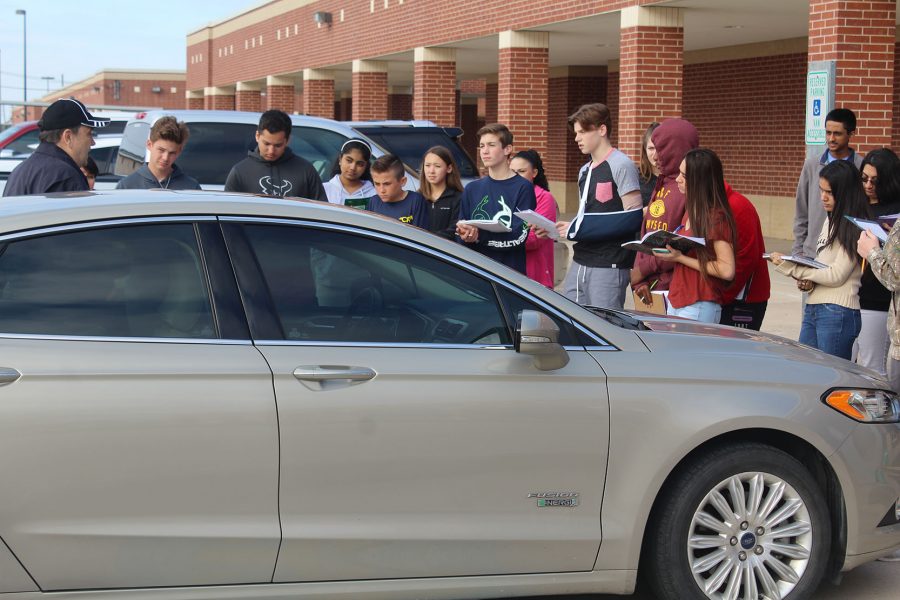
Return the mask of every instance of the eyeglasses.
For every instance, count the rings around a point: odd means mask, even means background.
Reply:
[[[873,177],[870,177],[866,175],[862,175],[861,178],[863,185],[871,184],[876,187],[878,181],[878,177],[877,176]]]

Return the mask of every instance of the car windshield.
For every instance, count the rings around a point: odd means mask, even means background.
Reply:
[[[462,178],[478,178],[477,169],[470,158],[454,139],[452,139],[442,128],[384,127],[356,127],[357,131],[367,136],[388,152],[395,154],[406,164],[419,173],[425,152],[432,146],[445,146],[451,151],[458,166]]]
[[[231,168],[246,157],[256,146],[255,136],[257,125],[252,123],[189,122],[190,138],[177,162],[180,168],[205,185],[223,185]],[[344,135],[330,130],[294,125],[289,143],[293,151],[313,164],[323,181],[331,177],[331,170],[342,144],[347,140]],[[116,174],[128,175],[145,161],[145,145],[150,129],[149,123],[139,121],[130,125],[125,137]]]
[[[23,122],[9,127],[0,132],[0,147],[3,146],[5,141],[14,136],[25,127],[31,126],[32,122]]]

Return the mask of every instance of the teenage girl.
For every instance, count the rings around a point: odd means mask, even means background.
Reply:
[[[735,276],[735,261],[734,242],[737,238],[735,222],[727,197],[721,161],[711,149],[699,148],[688,152],[681,163],[676,181],[685,198],[685,213],[679,233],[686,236],[704,238],[706,246],[685,254],[669,246],[663,250],[653,250],[657,259],[676,262],[669,291],[669,314],[707,323],[719,323],[722,309],[722,290]]]
[[[861,329],[859,292],[861,273],[861,260],[857,253],[859,230],[845,215],[866,219],[869,214],[868,201],[863,190],[860,173],[852,163],[842,160],[835,160],[821,169],[819,176],[820,197],[827,217],[818,236],[816,260],[827,267],[817,269],[785,261],[780,253],[771,253],[769,259],[777,267],[777,271],[800,281],[802,290],[809,292],[803,316],[799,341],[830,354],[847,359],[851,358],[853,344]]]
[[[450,151],[443,146],[435,146],[428,149],[423,159],[419,182],[420,184],[419,193],[428,201],[427,205],[430,218],[429,225],[429,230],[449,240],[455,240],[456,224],[458,220],[460,200],[463,188],[457,166]]]
[[[333,176],[324,186],[328,201],[337,204],[346,204],[364,207],[367,199],[377,194],[372,182],[369,169],[371,156],[371,149],[366,142],[356,139],[350,139],[343,144],[332,171]]]
[[[533,183],[536,197],[536,207],[535,211],[553,222],[557,221],[557,207],[555,199],[548,190],[549,186],[539,153],[532,149],[516,153],[510,163],[511,169],[527,180]],[[552,239],[536,236],[534,228],[529,233],[526,243],[526,270],[528,277],[553,290],[554,284],[554,243]]]

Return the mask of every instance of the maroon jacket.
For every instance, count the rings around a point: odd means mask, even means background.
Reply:
[[[699,135],[696,128],[688,121],[683,119],[667,119],[652,133],[652,140],[657,152],[660,171],[654,191],[644,217],[640,236],[659,229],[672,232],[681,225],[685,210],[685,200],[676,183],[681,162],[689,150],[699,147]],[[641,271],[643,283],[651,284],[658,280],[655,290],[668,290],[671,280],[675,263],[670,261],[661,261],[650,255],[638,252],[633,266]]]
[[[744,301],[752,303],[764,302],[768,300],[770,295],[770,279],[766,260],[761,257],[765,251],[765,244],[758,214],[752,203],[726,183],[727,199],[733,214],[737,235],[737,243],[735,247],[735,277],[728,287],[723,289],[722,298],[722,305],[733,303],[740,293]],[[745,294],[742,293],[749,281],[749,285]]]

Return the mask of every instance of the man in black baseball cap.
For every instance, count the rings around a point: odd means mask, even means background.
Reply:
[[[104,127],[109,123],[109,119],[97,118],[91,115],[83,104],[73,98],[57,100],[47,108],[38,124],[40,144],[34,152],[11,172],[2,196],[41,194],[53,192],[78,191],[89,191],[88,183],[80,168],[87,163],[90,149],[94,144],[93,129]]]

